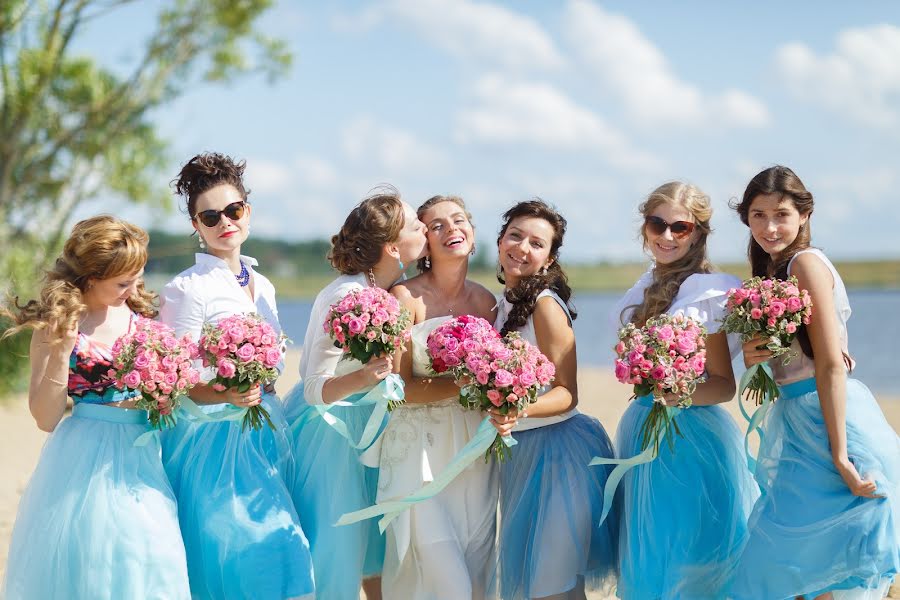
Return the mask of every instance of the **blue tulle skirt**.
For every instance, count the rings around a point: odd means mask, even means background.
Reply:
[[[319,598],[331,600],[358,600],[361,581],[367,577],[380,575],[384,564],[385,542],[374,519],[339,527],[334,525],[342,515],[375,504],[379,470],[364,466],[359,458],[360,454],[320,416],[316,409],[304,402],[302,381],[285,396],[285,403],[296,416],[292,424],[292,439],[295,464],[292,494],[304,530],[309,537]],[[347,407],[335,406],[330,412],[344,421],[353,437],[358,440],[372,411],[372,406]]]
[[[675,419],[682,436],[674,435],[674,449],[664,441],[660,444],[658,458],[629,471],[622,481],[623,502],[620,520],[620,571],[617,595],[627,600],[686,599],[708,600],[726,598],[736,564],[747,537],[747,519],[759,492],[747,465],[740,431],[731,416],[721,406],[695,406],[679,411]],[[616,436],[616,452],[621,459],[640,454],[641,427],[653,404],[650,396],[633,400],[621,419]]]
[[[750,536],[740,564],[734,587],[734,598],[784,599],[803,595],[810,598],[829,591],[857,588],[877,588],[895,575],[900,567],[900,522],[897,511],[900,496],[900,442],[868,389],[857,380],[847,379],[846,422],[848,454],[862,477],[875,480],[882,500],[853,496],[834,466],[814,378],[785,386],[764,422],[764,432],[755,475],[764,493],[754,508],[749,522]]]
[[[289,480],[293,465],[287,427],[279,400],[267,394],[262,402],[276,427],[274,431],[265,425],[259,430],[241,430],[241,420],[197,424],[182,417],[174,429],[163,433],[163,455],[165,467],[178,500],[179,518],[187,552],[191,591],[195,598],[234,599],[278,599],[312,597],[314,584],[310,551],[289,491]],[[221,410],[222,405],[204,407],[204,411]]]
[[[500,465],[500,507],[501,515],[499,565],[500,596],[505,600],[538,598],[566,592],[583,584],[588,590],[612,587],[617,566],[618,513],[615,507],[605,522],[599,527],[605,483],[612,466],[589,467],[588,463],[594,456],[613,457],[612,445],[603,427],[597,419],[584,414],[577,414],[562,422],[514,433],[517,444],[511,448],[511,458]]]
[[[20,501],[9,550],[5,581],[0,596],[8,600],[32,600],[49,598],[119,600],[123,598],[190,599],[184,548],[178,523],[175,499],[162,465],[158,440],[153,436],[145,446],[134,447],[135,440],[148,430],[147,412],[100,405],[76,404],[72,416],[63,420],[47,440],[32,478]]]

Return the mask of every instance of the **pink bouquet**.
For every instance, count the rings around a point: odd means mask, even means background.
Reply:
[[[502,339],[494,328],[483,319],[466,315],[442,324],[430,334],[427,343],[429,355],[432,359],[432,368],[437,373],[450,372],[461,386],[459,401],[464,407],[474,410],[498,409],[501,414],[507,414],[511,411],[522,412],[528,404],[535,402],[540,389],[553,381],[556,367],[536,347],[524,340],[515,331]],[[501,463],[508,457],[508,450],[499,433],[485,455],[486,461],[493,453]]]
[[[726,308],[728,312],[723,321],[723,330],[729,333],[740,333],[744,342],[758,336],[766,340],[765,347],[773,352],[773,358],[784,355],[783,364],[787,364],[793,357],[790,347],[801,325],[809,323],[812,312],[812,301],[807,291],[799,289],[796,277],[792,276],[788,280],[753,278],[744,281],[741,288],[729,290]],[[747,395],[759,404],[766,398],[771,401],[779,394],[770,368],[766,365],[761,367],[754,365],[741,380],[741,392],[749,390]]]
[[[198,347],[187,334],[179,340],[171,328],[161,323],[144,318],[138,318],[132,330],[118,339],[111,350],[114,358],[109,374],[120,386],[139,391],[141,395],[135,406],[148,411],[151,425],[157,429],[175,426],[175,419],[173,413],[180,404],[181,397],[187,394],[190,388],[199,383],[199,372],[192,365],[192,360],[198,357]]]
[[[642,427],[642,450],[653,444],[657,452],[661,434],[665,436],[671,447],[673,440],[670,425],[674,425],[674,431],[680,435],[677,425],[672,419],[666,405],[664,395],[677,394],[679,407],[684,408],[691,406],[691,398],[705,371],[705,346],[706,328],[695,321],[680,314],[673,316],[663,314],[650,320],[642,328],[630,323],[619,331],[619,341],[616,345],[615,375],[620,382],[633,385],[634,397],[652,395],[655,402]]]
[[[282,359],[284,336],[277,333],[272,326],[255,313],[231,315],[215,323],[204,323],[199,344],[204,367],[215,367],[216,375],[211,382],[213,389],[220,392],[230,388],[245,392],[255,385],[274,382],[278,375],[276,367]],[[260,429],[264,420],[272,430],[276,429],[267,410],[260,404],[248,408],[242,423],[242,428]]]
[[[408,310],[401,307],[397,299],[382,288],[368,287],[351,291],[338,302],[331,305],[329,314],[323,325],[324,329],[334,340],[335,347],[341,348],[346,356],[365,364],[373,357],[392,354],[403,347],[409,336],[410,315]],[[392,401],[387,405],[390,411],[403,401]]]

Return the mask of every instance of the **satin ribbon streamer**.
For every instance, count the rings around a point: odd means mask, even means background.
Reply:
[[[764,439],[764,431],[761,425],[771,407],[773,399],[768,397],[768,395],[764,396],[762,404],[756,409],[751,417],[744,408],[742,400],[744,392],[749,386],[752,379],[756,374],[758,370],[763,370],[768,376],[774,380],[774,376],[771,367],[767,362],[754,364],[746,370],[740,380],[738,394],[738,401],[741,412],[748,423],[744,438],[744,447],[750,471],[755,473],[757,461],[752,455],[749,448],[750,437],[755,430],[758,434],[761,446]]]
[[[455,477],[476,460],[484,456],[493,443],[498,432],[487,417],[482,421],[473,437],[457,454],[438,476],[417,491],[401,499],[382,502],[361,510],[342,515],[335,526],[342,526],[379,516],[379,530],[384,533],[389,523],[412,506],[433,497],[442,491]],[[510,436],[502,436],[502,441],[508,448],[518,443]]]
[[[193,423],[208,423],[234,421],[242,420],[248,408],[239,408],[231,404],[222,405],[214,411],[205,412],[192,400],[188,396],[184,396],[178,409],[173,415],[177,421],[179,417]],[[160,429],[152,428],[137,438],[133,446],[144,446],[152,439],[158,436]]]
[[[322,419],[340,435],[348,441],[352,447],[358,450],[367,449],[377,438],[382,428],[389,402],[399,402],[404,400],[404,380],[397,374],[391,373],[365,394],[351,396],[346,399],[323,405],[317,404],[311,405]],[[357,407],[375,405],[367,421],[359,440],[355,440],[348,427],[344,421],[330,412],[334,407]],[[306,420],[302,419],[297,419],[291,428],[296,429],[302,426]]]
[[[629,470],[639,465],[650,463],[657,458],[660,438],[665,432],[659,431],[654,441],[645,449],[637,455],[627,459],[619,459],[600,457],[594,457],[588,464],[589,466],[606,465],[616,465],[607,480],[604,490],[603,506],[598,526],[605,521],[611,509],[617,488],[620,481]],[[670,421],[681,412],[682,408],[665,406]]]

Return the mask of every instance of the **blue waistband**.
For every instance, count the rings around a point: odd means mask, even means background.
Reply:
[[[635,398],[634,402],[640,405],[648,408],[652,408],[655,402],[652,395],[646,395]]]
[[[779,393],[781,398],[791,398],[817,391],[815,376],[805,379],[781,386],[779,386]]]
[[[76,418],[84,418],[110,422],[124,424],[141,424],[146,425],[148,422],[148,412],[144,410],[129,408],[122,408],[97,404],[85,403],[76,403],[73,409],[72,416]]]

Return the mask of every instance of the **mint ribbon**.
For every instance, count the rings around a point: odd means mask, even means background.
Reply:
[[[364,509],[342,515],[335,526],[342,526],[379,516],[383,516],[379,521],[380,532],[384,533],[390,522],[414,505],[436,496],[466,468],[476,460],[484,456],[498,435],[488,416],[480,424],[474,436],[456,455],[438,476],[417,491],[401,499],[380,502]],[[510,436],[502,436],[502,441],[508,448],[518,443]]]
[[[754,364],[748,368],[742,376],[739,384],[738,401],[741,412],[748,424],[744,437],[744,449],[750,471],[755,472],[758,460],[750,453],[749,442],[752,434],[755,430],[759,436],[760,446],[764,440],[764,432],[762,424],[772,405],[773,400],[768,393],[763,395],[762,403],[754,412],[751,417],[744,408],[742,400],[743,394],[759,371],[763,371],[774,382],[774,374],[768,362]]]
[[[658,449],[660,438],[665,432],[669,425],[667,424],[665,429],[658,431],[654,440],[639,454],[630,458],[622,459],[595,457],[589,462],[587,466],[608,465],[616,465],[607,480],[604,490],[603,505],[601,515],[598,526],[604,523],[612,507],[617,488],[621,480],[629,470],[640,465],[650,463],[658,457]],[[669,417],[668,423],[681,412],[682,408],[665,406],[666,411]]]
[[[346,439],[354,449],[363,450],[371,446],[381,431],[384,418],[388,411],[388,405],[393,402],[402,402],[404,398],[404,380],[397,374],[391,373],[374,387],[364,394],[351,396],[346,399],[323,405],[319,404],[311,405],[319,416],[342,437]],[[346,423],[341,419],[330,412],[334,407],[358,407],[375,405],[367,421],[359,440],[355,440]],[[295,421],[292,428],[296,430],[308,420],[300,418]]]

